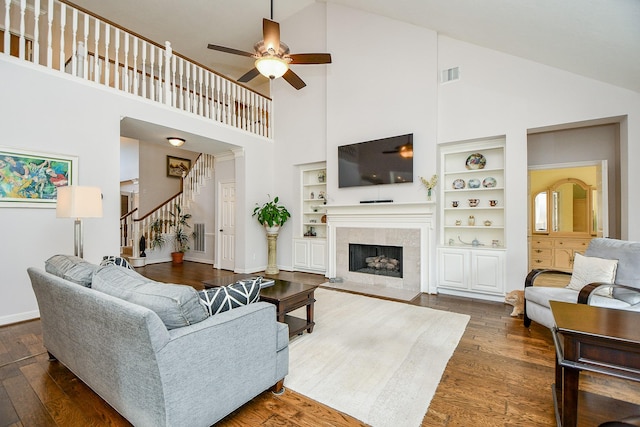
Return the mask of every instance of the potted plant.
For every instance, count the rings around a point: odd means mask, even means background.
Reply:
[[[279,198],[276,196],[273,200],[269,200],[260,207],[257,203],[252,216],[257,216],[258,222],[264,226],[266,231],[268,244],[268,264],[265,270],[265,274],[278,274],[279,270],[276,263],[277,239],[279,229],[291,216],[288,210],[283,206],[279,204]]]
[[[183,262],[184,253],[190,249],[189,242],[190,238],[195,237],[195,232],[188,233],[186,229],[190,227],[188,221],[192,216],[191,214],[183,213],[180,204],[176,203],[173,211],[169,212],[171,219],[157,219],[150,225],[151,235],[151,244],[152,248],[162,248],[167,241],[167,236],[163,233],[168,229],[172,229],[170,240],[172,240],[174,246],[174,250],[171,254],[173,263],[179,264]]]
[[[279,229],[291,216],[288,210],[283,206],[279,204],[279,198],[276,196],[273,200],[269,200],[260,207],[257,203],[252,216],[257,216],[258,222],[264,226],[268,234],[277,234]]]

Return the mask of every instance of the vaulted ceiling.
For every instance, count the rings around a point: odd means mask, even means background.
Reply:
[[[640,93],[640,1],[636,0],[398,0],[318,0],[363,10],[434,30],[441,34],[582,75],[635,91]],[[255,42],[261,39],[262,18],[270,17],[270,0],[191,0],[178,2],[174,0],[74,0],[76,4],[125,27],[158,43],[171,42],[174,50],[234,79],[245,73],[253,65],[249,58],[208,50],[206,44],[211,43],[250,51]],[[314,0],[274,0],[273,19],[281,22],[314,2]],[[259,91],[268,92],[265,78],[259,77],[255,82],[264,86]],[[296,51],[294,39],[285,41]]]

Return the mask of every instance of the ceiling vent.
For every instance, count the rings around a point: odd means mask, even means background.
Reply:
[[[460,76],[459,66],[447,69],[441,71],[441,83],[446,83],[452,81],[459,80]]]

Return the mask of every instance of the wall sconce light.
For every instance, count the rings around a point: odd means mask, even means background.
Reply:
[[[82,218],[97,218],[102,217],[103,213],[102,206],[102,195],[99,187],[71,186],[57,187],[57,195],[56,216],[59,218],[75,218],[74,229],[74,255],[83,258],[83,233]]]
[[[168,137],[167,139],[170,144],[175,147],[179,147],[183,145],[185,143],[185,139],[180,138],[176,137]]]

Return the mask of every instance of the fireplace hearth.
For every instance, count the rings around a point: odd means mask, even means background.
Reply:
[[[349,271],[361,273],[379,275],[400,278],[402,278],[402,256],[403,248],[396,246],[357,244],[349,243]]]

